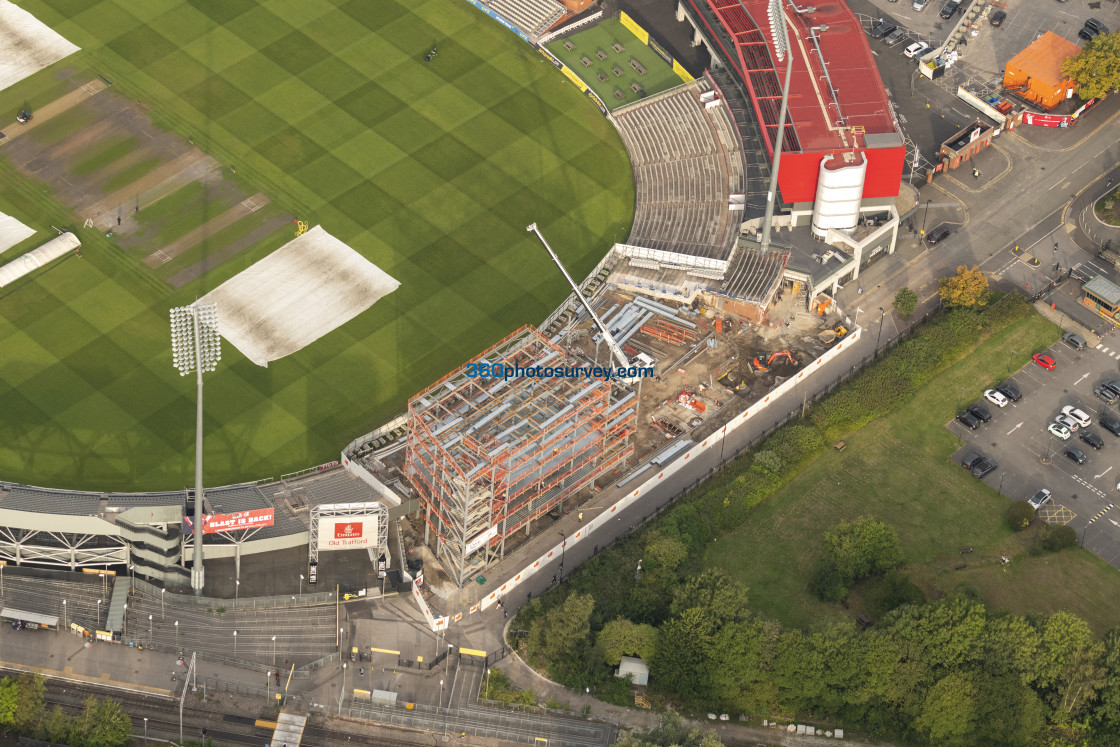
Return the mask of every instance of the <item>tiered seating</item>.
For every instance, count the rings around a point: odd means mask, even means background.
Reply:
[[[82,516],[97,516],[102,495],[94,493],[86,493],[17,486],[13,486],[8,493],[0,492],[0,507],[11,510],[26,511],[47,514]]]
[[[482,0],[483,4],[530,36],[537,36],[543,33],[563,17],[566,12],[564,6],[555,0]]]
[[[706,111],[699,96],[709,88],[707,81],[699,81],[616,112],[615,121],[631,156],[637,186],[636,211],[629,243],[649,248],[708,258],[728,259],[739,228],[740,213],[728,210],[729,195],[744,192],[743,163],[733,125],[722,105]]]
[[[342,470],[337,470],[308,481],[305,485],[310,495],[310,502],[315,504],[334,503],[352,503],[378,501],[378,496],[369,486]]]
[[[263,528],[253,535],[253,539],[261,539],[306,531],[306,526],[285,507],[274,505],[254,483],[226,488],[206,490],[206,499],[214,513],[225,514],[258,509],[275,508],[273,526]]]

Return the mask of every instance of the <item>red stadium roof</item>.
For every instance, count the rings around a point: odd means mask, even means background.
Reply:
[[[865,146],[862,134],[885,134],[899,132],[885,90],[860,23],[844,3],[827,0],[816,3],[813,12],[797,13],[787,0],[783,3],[793,67],[783,151],[810,153]],[[767,13],[768,0],[689,0],[694,6],[706,3],[736,47],[724,50],[749,91],[770,155],[777,129],[786,61],[779,63],[773,50]],[[819,55],[810,28],[826,26],[827,30],[816,31]],[[799,0],[808,7],[812,0]],[[827,65],[827,79],[821,57]]]

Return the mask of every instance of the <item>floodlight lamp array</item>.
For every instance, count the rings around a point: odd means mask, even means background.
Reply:
[[[215,303],[197,303],[191,306],[171,308],[170,312],[173,364],[183,376],[200,369],[203,372],[213,372],[221,356],[217,309]],[[198,333],[197,350],[195,336],[195,320],[196,316]]]
[[[767,11],[769,20],[770,31],[776,56],[779,62],[783,61],[788,51],[788,35],[786,31],[785,22],[782,6],[782,0],[769,0]]]

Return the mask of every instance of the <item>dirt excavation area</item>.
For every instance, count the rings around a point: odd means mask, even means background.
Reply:
[[[85,82],[75,80],[73,92],[39,109],[30,125],[5,142],[0,154],[22,173],[46,184],[55,198],[73,211],[76,221],[109,234],[118,248],[137,255],[157,275],[177,288],[203,275],[226,259],[279,231],[294,233],[293,218],[275,206],[262,194],[248,195],[238,185],[230,171],[193,145],[193,140],[161,130],[152,123],[145,106],[117,94],[101,79]]]
[[[613,334],[621,333],[623,349],[633,366],[651,366],[655,375],[633,384],[640,395],[639,417],[633,464],[651,455],[676,437],[699,428],[705,434],[788,379],[840,340],[828,319],[805,311],[803,296],[786,296],[771,309],[766,325],[747,324],[734,317],[720,315],[699,305],[681,307],[636,300],[633,294],[616,292],[603,295],[594,310]],[[586,320],[559,343],[585,358],[610,366],[610,352],[590,320]],[[636,312],[639,322],[631,321]]]

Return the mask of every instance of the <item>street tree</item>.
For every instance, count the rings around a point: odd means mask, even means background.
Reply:
[[[988,280],[977,264],[969,268],[964,265],[960,265],[954,276],[942,278],[938,281],[939,294],[944,302],[949,305],[964,307],[978,307],[986,304],[988,292]]]
[[[603,652],[605,662],[612,666],[618,666],[623,655],[636,656],[648,662],[653,658],[657,635],[656,629],[652,626],[644,624],[637,624],[623,618],[619,618],[606,624],[598,634],[597,641]]]
[[[1120,87],[1120,32],[1098,36],[1086,43],[1080,52],[1064,60],[1061,65],[1062,74],[1077,82],[1077,95],[1084,100],[1102,98]]]
[[[78,741],[86,747],[124,747],[129,744],[131,737],[131,721],[128,714],[124,712],[119,702],[106,697],[98,699],[92,696],[85,700],[82,712],[78,717],[76,732],[81,737]]]
[[[976,724],[976,706],[974,702],[976,688],[971,677],[962,672],[955,672],[939,680],[928,692],[920,715],[915,723],[916,728],[927,735],[931,743],[937,745],[962,745],[967,744]]]
[[[904,287],[899,289],[892,303],[893,306],[903,318],[909,318],[914,312],[919,300],[917,293],[907,287]]]

